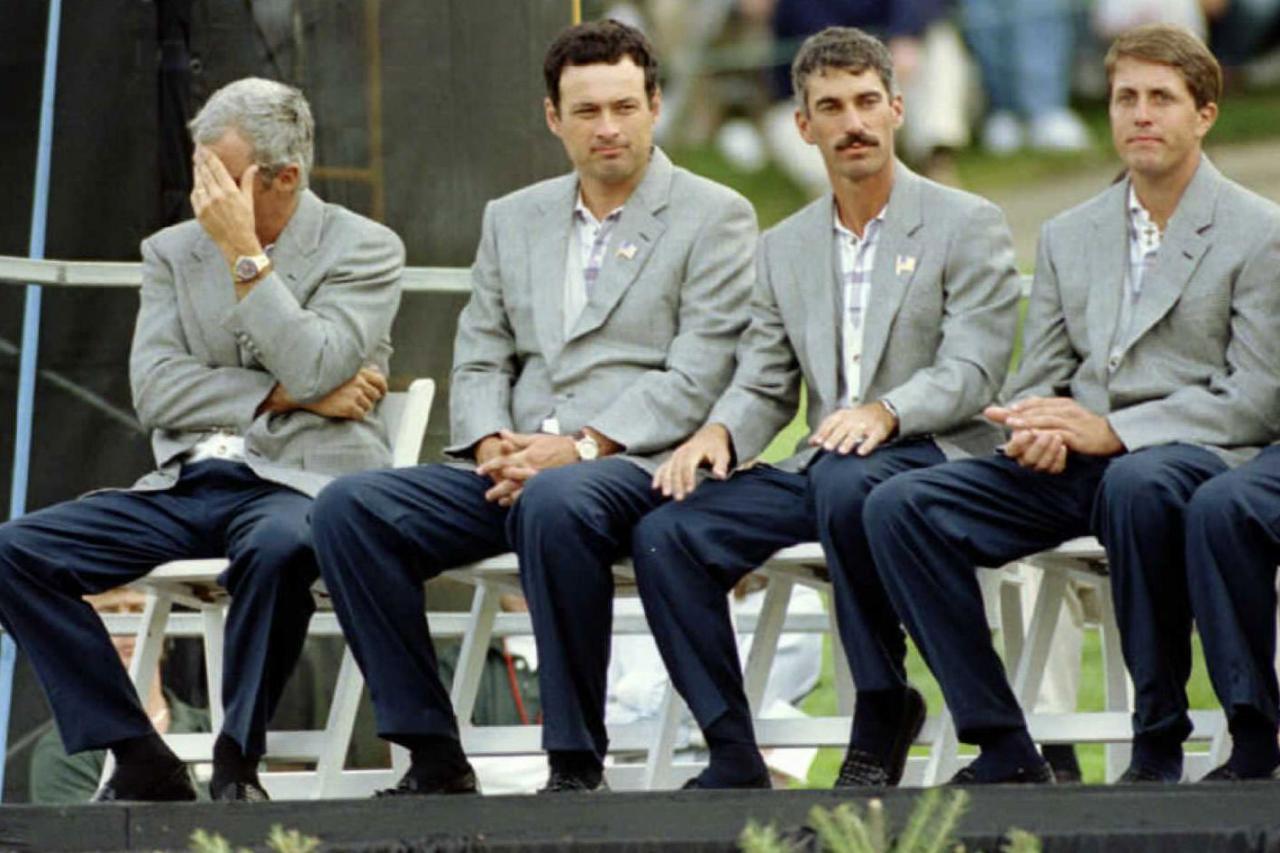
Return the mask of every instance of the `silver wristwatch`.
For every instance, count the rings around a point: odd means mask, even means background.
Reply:
[[[600,445],[592,436],[584,432],[575,435],[575,448],[578,456],[581,461],[591,461],[597,459],[600,454]]]

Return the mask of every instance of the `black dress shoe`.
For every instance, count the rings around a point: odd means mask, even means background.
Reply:
[[[687,780],[682,786],[681,790],[717,790],[740,789],[772,789],[772,781],[767,771],[761,775],[746,781],[729,785],[721,784],[713,784],[704,778],[705,772]]]
[[[1155,784],[1177,784],[1181,779],[1180,773],[1176,776],[1155,770],[1147,766],[1131,764],[1121,776],[1117,779],[1115,784],[1126,785]]]
[[[94,796],[90,802],[155,802],[194,801],[197,797],[185,764],[177,763],[160,770],[153,776],[141,778],[136,768],[125,769],[118,767],[111,777]]]
[[[602,774],[597,778],[589,778],[579,774],[564,773],[552,771],[545,786],[539,789],[537,793],[542,794],[549,794],[579,792],[609,792],[609,787]]]
[[[838,789],[876,787],[889,787],[893,785],[889,772],[875,755],[860,749],[850,748],[840,768],[834,787]]]
[[[230,782],[211,791],[211,800],[221,802],[269,802],[270,798],[267,792],[257,780],[251,781]]]
[[[1050,765],[1042,760],[1037,766],[1016,768],[1013,772],[994,777],[980,777],[972,764],[960,769],[947,784],[952,785],[1024,784],[1055,784],[1055,778]]]
[[[449,779],[425,781],[413,773],[413,767],[403,775],[395,787],[377,791],[374,796],[378,798],[389,797],[470,794],[479,793],[476,777],[472,768],[468,765],[464,771]]]

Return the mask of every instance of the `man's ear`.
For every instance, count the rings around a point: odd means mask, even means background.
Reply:
[[[553,102],[550,97],[544,97],[544,107],[545,117],[549,130],[558,137],[560,136],[560,118],[558,108]]]
[[[297,190],[301,183],[301,171],[299,166],[295,163],[291,163],[279,169],[271,180],[272,185],[277,186],[283,190],[292,192]]]

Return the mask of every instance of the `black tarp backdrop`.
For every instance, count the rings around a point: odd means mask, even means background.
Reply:
[[[317,170],[311,184],[321,196],[382,220],[403,236],[412,265],[467,266],[473,255],[485,201],[567,168],[562,151],[543,123],[541,61],[547,42],[571,19],[567,0],[118,0],[64,0],[61,27],[46,257],[77,260],[137,260],[139,240],[166,224],[188,216],[189,144],[182,124],[219,85],[248,74],[299,84],[310,98],[317,121]],[[31,511],[102,485],[126,485],[152,464],[144,435],[126,422],[131,409],[126,366],[138,296],[131,290],[45,288],[39,366],[69,380],[61,386],[44,379],[38,383],[28,505]],[[28,245],[47,2],[0,0],[0,254],[25,255]],[[434,457],[447,435],[447,379],[455,321],[465,298],[406,294],[394,330],[393,380],[432,375],[440,384],[424,459]],[[9,494],[23,295],[20,287],[0,286],[0,489]],[[42,714],[43,700],[25,668],[16,687],[11,743],[19,741]],[[24,799],[26,751],[10,757],[4,800]],[[114,416],[76,391],[84,388],[115,409]]]

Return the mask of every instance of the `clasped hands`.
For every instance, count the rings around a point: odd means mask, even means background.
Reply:
[[[1030,397],[1005,407],[997,406],[988,407],[983,414],[990,420],[1013,431],[1002,449],[1005,455],[1027,468],[1049,474],[1059,474],[1065,469],[1069,452],[1102,457],[1116,455],[1126,449],[1106,418],[1090,411],[1070,397]]]
[[[574,438],[566,435],[518,433],[505,429],[481,440],[476,446],[475,457],[478,464],[476,474],[490,478],[494,484],[485,492],[485,499],[504,507],[510,507],[517,500],[527,481],[540,471],[578,462],[579,456]]]

